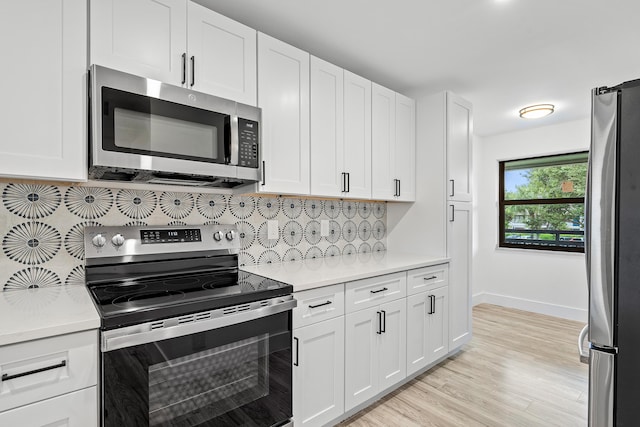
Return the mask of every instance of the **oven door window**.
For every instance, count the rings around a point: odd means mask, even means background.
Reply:
[[[226,425],[271,426],[291,418],[291,352],[290,313],[280,313],[252,321],[200,333],[135,346],[103,353],[104,425],[121,427],[131,425],[168,426],[222,426]]]
[[[102,145],[104,150],[215,163],[228,163],[230,159],[230,116],[189,106],[109,88],[102,87],[102,129],[103,134]]]

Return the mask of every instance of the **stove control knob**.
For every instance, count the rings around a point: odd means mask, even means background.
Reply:
[[[231,230],[227,232],[225,236],[228,241],[232,241],[235,237],[235,231]]]
[[[124,236],[122,234],[118,233],[112,237],[111,241],[114,246],[119,247],[123,245],[125,241],[125,240]]]
[[[213,235],[214,240],[219,242],[220,241],[222,240],[222,232],[218,231],[216,231]]]
[[[98,247],[102,247],[104,246],[106,242],[106,238],[101,234],[97,234],[92,238],[92,242],[94,246]]]

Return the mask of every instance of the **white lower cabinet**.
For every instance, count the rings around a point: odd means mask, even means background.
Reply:
[[[320,426],[342,415],[344,411],[344,317],[342,316],[294,330],[294,358],[293,381],[294,390],[293,405],[294,421],[296,426]]]
[[[298,304],[293,313],[293,411],[295,426],[321,426],[341,416],[344,412],[344,284],[339,284],[300,292],[294,294]]]
[[[97,388],[95,386],[70,393],[0,413],[0,426],[41,427],[89,427],[98,425],[97,396]]]
[[[402,272],[353,282],[346,284],[347,303],[345,321],[345,410],[349,410],[375,396],[385,389],[406,378],[406,304],[405,300],[406,290],[406,273]],[[364,302],[369,308],[356,311],[354,309]],[[377,301],[378,305],[370,306],[373,301]],[[360,296],[353,299],[349,296]],[[370,295],[364,299],[365,294]]]
[[[96,426],[98,421],[97,380],[99,347],[97,330],[63,335],[8,345],[0,347],[0,372],[2,379],[0,386],[0,426],[74,426],[83,427]]]
[[[448,286],[443,286],[433,290],[412,295],[407,297],[407,375],[413,374],[447,354],[448,350]]]

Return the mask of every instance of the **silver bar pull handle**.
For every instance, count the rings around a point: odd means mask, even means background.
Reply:
[[[451,214],[450,217],[449,222],[454,222],[455,220],[455,207],[454,205],[450,205],[451,210]]]
[[[454,179],[450,179],[450,188],[451,188],[449,196],[452,197],[455,195],[455,181]]]
[[[589,354],[588,350],[585,350],[583,344],[588,333],[588,323],[582,330],[579,335],[578,340],[578,351],[580,358],[580,362],[588,364],[589,362]]]

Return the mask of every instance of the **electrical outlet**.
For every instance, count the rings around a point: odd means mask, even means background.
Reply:
[[[329,234],[329,220],[321,220],[321,236],[324,237],[328,236]]]
[[[279,229],[278,220],[270,220],[268,221],[267,222],[267,238],[270,240],[274,240],[278,239],[279,235]]]

